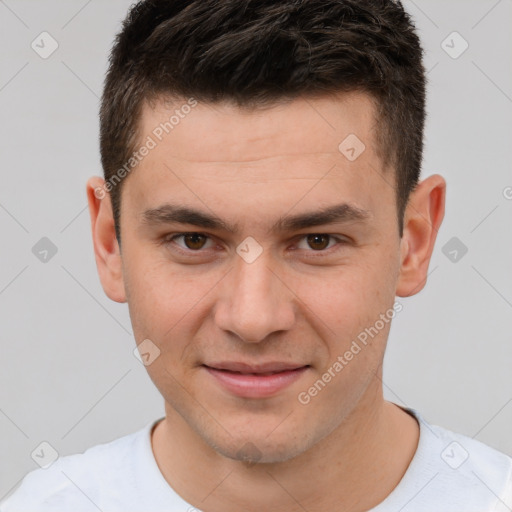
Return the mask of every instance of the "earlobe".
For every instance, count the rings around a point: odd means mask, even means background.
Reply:
[[[105,181],[99,177],[93,177],[88,180],[86,187],[95,257],[99,276],[103,288],[108,298],[121,303],[126,302],[126,297],[122,269],[122,263],[119,245],[116,236],[110,196],[104,188]]]
[[[443,177],[439,175],[433,175],[420,182],[411,195],[406,210],[404,222],[404,232],[401,242],[401,263],[396,293],[400,297],[412,296],[422,290],[426,283],[428,268],[438,232],[444,217],[446,188],[446,183]]]

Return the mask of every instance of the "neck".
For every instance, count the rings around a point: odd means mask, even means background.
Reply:
[[[213,512],[233,512],[241,510],[264,509],[286,512],[309,510],[349,510],[353,512],[369,510],[387,497],[402,478],[415,453],[419,438],[419,428],[416,420],[394,404],[384,401],[381,387],[375,386],[376,392],[367,394],[337,428],[313,447],[295,458],[279,463],[248,464],[222,456],[203,441],[173,408],[166,404],[166,418],[157,425],[152,435],[153,449],[157,463],[165,479],[180,496],[195,507]]]

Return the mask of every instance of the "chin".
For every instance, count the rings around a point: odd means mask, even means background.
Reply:
[[[282,431],[279,436],[273,434],[269,436],[263,433],[254,432],[252,435],[248,434],[221,439],[203,438],[216,452],[225,457],[234,460],[247,463],[248,465],[261,464],[268,464],[284,462],[294,458],[300,455],[314,444],[313,437],[303,433],[303,439],[297,439],[297,432],[288,432]]]

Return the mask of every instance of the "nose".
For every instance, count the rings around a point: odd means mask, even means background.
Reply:
[[[215,322],[219,328],[232,333],[246,343],[257,343],[266,339],[270,334],[291,329],[295,321],[294,294],[284,283],[282,279],[275,270],[271,269],[271,261],[264,251],[254,262],[248,263],[239,257],[235,260],[234,267],[223,281],[221,292],[222,296],[217,303],[215,313]]]

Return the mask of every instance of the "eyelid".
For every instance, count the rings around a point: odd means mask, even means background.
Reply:
[[[208,240],[213,242],[213,237],[205,233],[201,232],[187,231],[188,232],[183,232],[166,235],[163,239],[163,244],[166,245],[174,244],[176,245],[178,252],[188,255],[195,254],[201,254],[207,250],[202,248],[198,250],[187,249],[175,244],[174,240],[174,239],[186,236],[187,235],[200,235],[204,237]]]
[[[318,253],[319,254],[324,253],[328,253],[332,249],[333,249],[338,245],[348,244],[349,240],[344,237],[338,235],[327,233],[317,232],[319,233],[308,233],[297,236],[296,240],[300,241],[311,235],[324,235],[330,238],[329,242],[334,241],[337,243],[327,249],[320,250],[316,251],[312,249],[306,250],[306,252]]]

